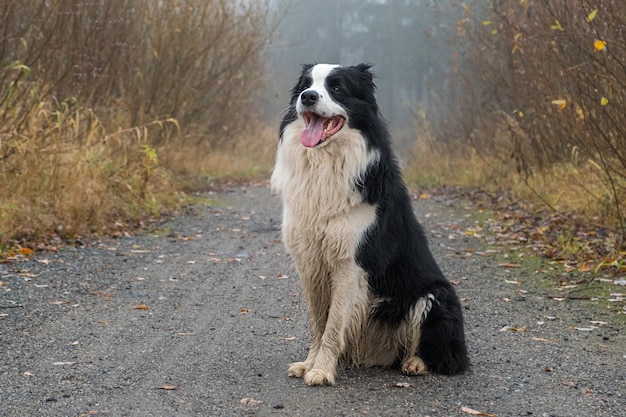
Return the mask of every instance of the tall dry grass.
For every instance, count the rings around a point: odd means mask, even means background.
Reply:
[[[106,231],[124,222],[133,222],[176,204],[182,197],[181,175],[220,175],[234,171],[241,177],[269,169],[270,152],[258,144],[274,145],[251,133],[256,129],[253,100],[261,83],[257,76],[263,64],[262,47],[270,35],[266,1],[255,2],[174,0],[166,3],[143,0],[34,0],[7,0],[0,5],[0,180],[0,248],[49,235],[55,235],[70,239],[83,234]],[[250,166],[226,167],[222,157],[246,147]]]
[[[417,162],[434,165],[435,160],[445,161],[438,175],[449,181],[457,174],[465,180],[472,178],[494,186],[502,185],[515,187],[521,197],[538,199],[560,212],[581,211],[594,221],[618,229],[626,242],[626,51],[626,3],[618,0],[591,1],[587,0],[508,1],[494,0],[489,2],[471,1],[456,5],[457,15],[448,26],[448,35],[453,44],[452,64],[446,85],[436,87],[435,99],[440,101],[425,118],[436,121],[422,135],[419,152],[427,157]],[[439,114],[449,115],[443,121]]]

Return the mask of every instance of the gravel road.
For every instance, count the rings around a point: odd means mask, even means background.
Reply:
[[[295,270],[280,241],[280,201],[263,186],[246,186],[208,194],[209,202],[158,227],[151,233],[101,241],[84,248],[67,248],[55,253],[39,253],[32,259],[0,265],[0,416],[274,416],[470,416],[473,412],[501,416],[626,416],[626,340],[623,316],[608,312],[606,304],[575,300],[555,301],[534,283],[535,274],[501,267],[480,240],[463,232],[474,223],[464,203],[432,198],[415,201],[415,211],[428,232],[432,248],[444,272],[454,283],[463,302],[472,370],[467,375],[408,377],[393,369],[340,369],[336,387],[306,387],[301,380],[286,377],[288,364],[306,357],[307,339],[306,314]]]

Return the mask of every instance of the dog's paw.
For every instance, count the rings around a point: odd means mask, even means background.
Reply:
[[[304,376],[308,369],[308,365],[307,362],[294,362],[296,363],[292,363],[288,369],[288,376],[292,377],[301,378]]]
[[[310,386],[335,385],[335,375],[331,373],[325,371],[321,369],[312,369],[304,374],[304,382]]]
[[[423,360],[417,356],[413,356],[404,360],[402,363],[402,372],[407,375],[412,376],[419,375],[423,375],[427,373],[427,367]]]

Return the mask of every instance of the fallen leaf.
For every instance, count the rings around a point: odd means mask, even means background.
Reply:
[[[498,331],[502,332],[507,331],[521,332],[525,332],[528,330],[528,326],[523,326],[519,328],[512,326],[508,325],[503,327]]]
[[[139,304],[141,305],[131,306],[132,309],[144,310],[148,310],[149,309],[147,305],[145,304]]]
[[[567,380],[563,381],[562,380],[562,384],[570,387],[574,387],[577,385],[574,382]]]
[[[397,382],[392,384],[393,387],[404,388],[412,387],[413,385],[407,382]]]
[[[251,311],[249,309],[245,308],[240,308],[240,314],[247,314]]]
[[[152,389],[159,390],[177,390],[180,386],[180,384],[176,384],[178,385],[165,385],[157,387],[153,387]]]
[[[520,268],[521,266],[520,264],[514,263],[502,263],[498,264],[499,267],[510,268]]]
[[[23,373],[24,376],[33,377],[35,377],[35,375],[31,372],[27,371]]]
[[[289,337],[283,337],[279,338],[279,340],[286,341],[296,340],[296,336],[291,336]]]
[[[263,403],[263,401],[257,400],[253,398],[242,398],[240,401],[241,404],[245,405],[256,406]]]
[[[589,332],[597,329],[598,327],[593,326],[587,327],[583,327],[571,326],[570,328],[573,330],[584,331]]]
[[[112,295],[103,291],[88,291],[87,294],[92,295],[98,296],[106,301],[111,301]]]
[[[546,366],[545,368],[544,366],[544,371],[549,372],[553,372],[553,368],[552,367]]]
[[[34,252],[32,249],[28,248],[19,248],[18,251],[21,255],[26,256],[30,256],[34,254]]]
[[[496,417],[496,414],[491,414],[480,411],[464,406],[462,406],[461,409],[464,412],[468,414],[480,416]]]
[[[535,341],[537,341],[549,343],[559,343],[556,341],[538,337],[532,337],[531,339]]]

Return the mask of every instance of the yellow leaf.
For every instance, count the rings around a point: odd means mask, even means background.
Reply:
[[[552,100],[551,104],[558,106],[559,110],[561,110],[565,108],[567,104],[566,100],[562,99],[555,99],[557,100]]]
[[[602,51],[606,49],[606,47],[607,43],[605,41],[601,40],[596,40],[594,43],[594,47],[596,51]]]
[[[483,20],[482,22],[483,26],[486,26],[491,24],[491,21],[487,20]]]
[[[551,29],[556,30],[563,31],[565,30],[559,21],[560,20],[555,20],[555,24],[550,26]]]
[[[148,310],[149,309],[147,305],[145,304],[140,304],[142,305],[131,306],[132,309],[144,310]]]
[[[428,199],[429,197],[430,196],[426,193],[421,193],[418,198],[421,199]]]
[[[606,97],[602,97],[600,102],[601,106],[606,106],[609,102],[609,101]]]
[[[595,9],[587,16],[587,22],[590,22],[595,18],[598,11],[599,10]]]

